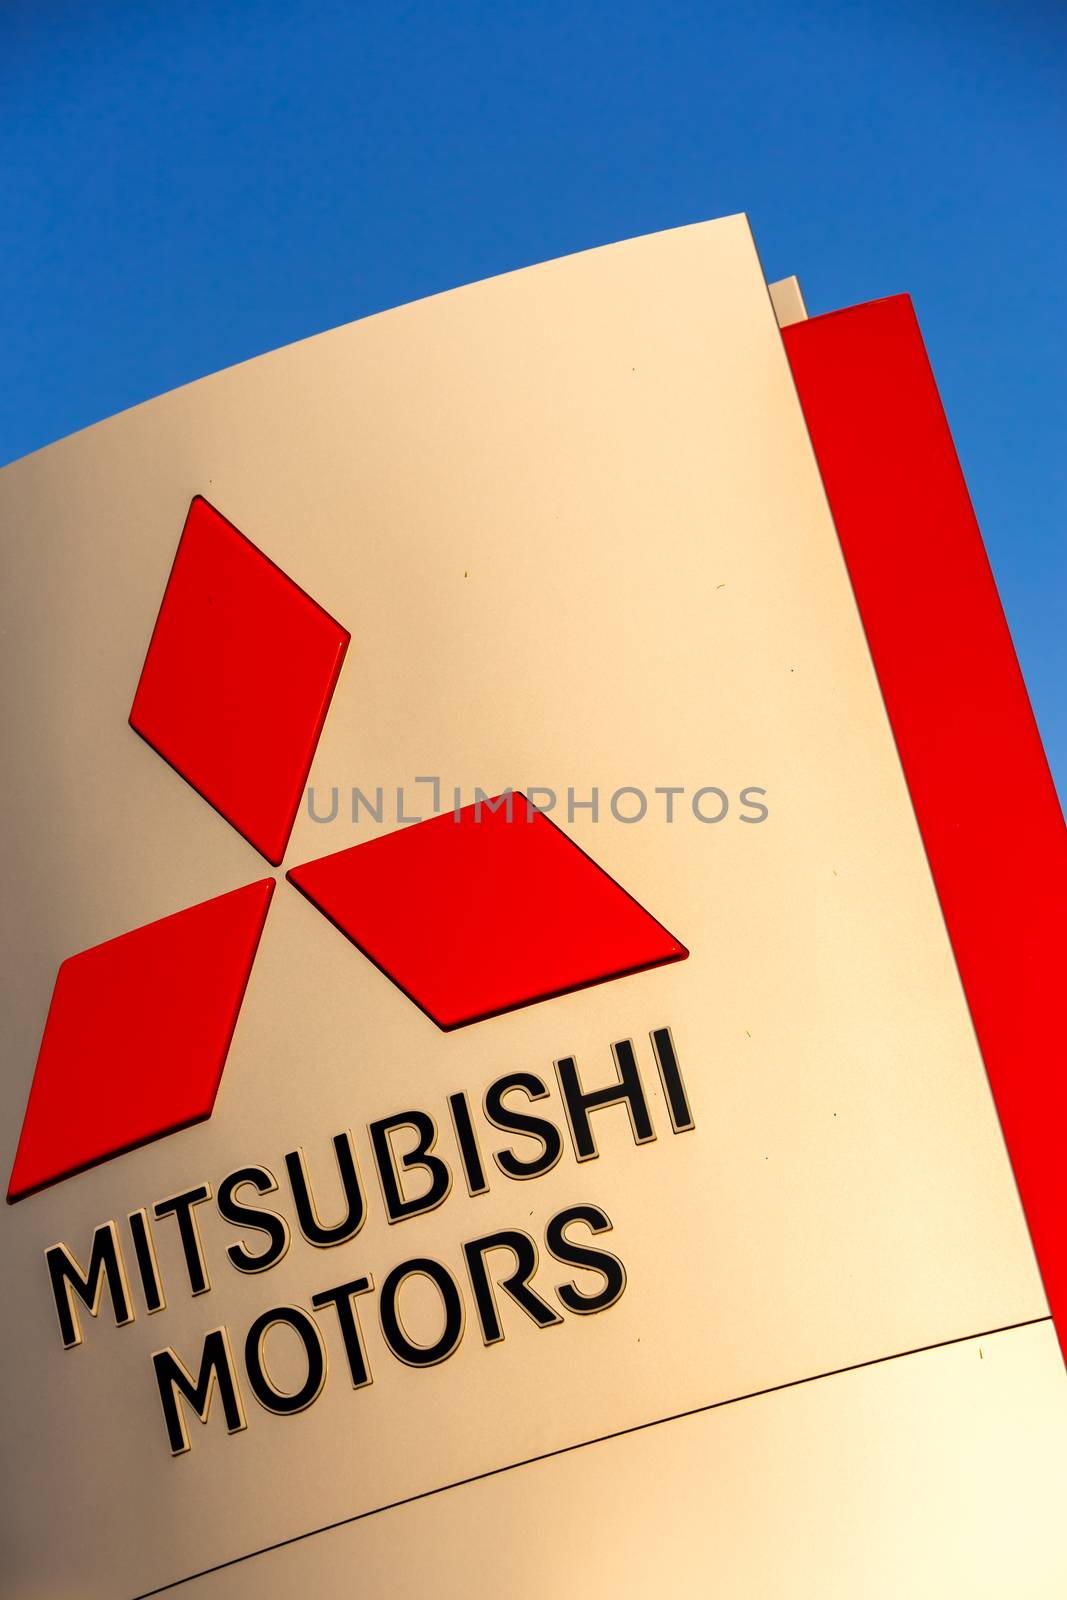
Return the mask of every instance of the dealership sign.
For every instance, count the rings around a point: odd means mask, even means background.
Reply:
[[[910,304],[900,297],[809,321],[789,284],[768,289],[744,218],[729,218],[537,267],[359,322],[178,390],[4,469],[0,489],[7,555],[5,674],[19,688],[7,726],[5,1156],[7,1591],[16,1596],[286,1595],[358,1570],[366,1593],[400,1594],[397,1562],[459,1575],[473,1540],[513,1595],[540,1587],[512,1549],[587,1504],[565,1592],[693,1593],[698,1571],[726,1594],[736,1567],[778,1593],[831,1593],[837,1555],[793,1555],[773,1477],[839,1486],[796,1518],[808,1529],[847,1491],[867,1549],[914,1475],[896,1440],[925,1424],[927,1457],[977,1417],[976,1482],[1020,1488],[1019,1534],[1058,1582],[1064,1559],[1039,1512],[1067,1399],[1055,1332],[1065,1305],[1059,1087],[1043,1068],[1061,1042],[1063,826]],[[988,1510],[946,1471],[900,1521],[939,1593],[974,1592]],[[1028,796],[1028,818],[992,842],[975,793],[990,770]],[[850,1592],[895,1592],[872,1556]],[[715,1483],[707,1514],[687,1497]]]

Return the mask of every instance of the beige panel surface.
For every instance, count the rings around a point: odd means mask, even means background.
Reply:
[[[1050,1324],[1044,1323],[844,1374],[596,1445],[393,1510],[204,1578],[176,1592],[193,1600],[284,1600],[304,1589],[325,1600],[359,1594],[369,1600],[465,1600],[473,1591],[519,1600],[551,1593],[597,1597],[714,1596],[719,1600],[1058,1600],[1067,1590],[1067,1542],[1061,1520],[1067,1489],[1067,1388],[1060,1382],[1061,1356]]]
[[[561,261],[379,316],[218,375],[92,429],[0,473],[7,592],[16,596],[2,644],[8,682],[16,678],[5,807],[3,1160],[11,1160],[56,965],[71,952],[265,873],[257,855],[128,729],[125,719],[189,497],[201,491],[353,631],[353,644],[311,776],[317,789],[408,785],[422,773],[464,786],[643,787],[765,787],[766,824],[560,819],[572,836],[687,944],[689,961],[443,1036],[287,885],[278,888],[212,1120],[3,1211],[0,1241],[9,1277],[1,1349],[13,1385],[3,1448],[17,1465],[2,1511],[13,1594],[114,1599],[278,1538],[564,1444],[813,1373],[1044,1314],[1046,1308],[962,995],[762,275],[745,219],[733,218]],[[437,1212],[389,1229],[375,1195],[359,1239],[327,1253],[299,1241],[266,1277],[240,1278],[224,1257],[235,1232],[204,1210],[211,1294],[189,1299],[168,1225],[157,1230],[169,1308],[122,1329],[90,1321],[80,1350],[60,1349],[40,1253],[58,1237],[83,1251],[95,1224],[253,1160],[273,1168],[299,1143],[322,1171],[332,1133],[351,1126],[368,1177],[367,1120],[418,1105],[445,1119],[445,1096],[518,1068],[551,1075],[553,1057],[572,1051],[591,1083],[610,1077],[610,1040],[632,1036],[649,1075],[648,1029],[672,1025],[695,1108],[697,1131],[674,1138],[654,1093],[657,1142],[636,1149],[621,1109],[599,1116],[600,1160],[579,1167],[568,1152],[550,1175],[469,1201],[459,1185]],[[503,1344],[486,1351],[471,1328],[455,1358],[426,1373],[404,1368],[385,1351],[372,1307],[365,1317],[374,1385],[353,1394],[334,1343],[324,1396],[301,1416],[278,1420],[249,1403],[248,1431],[228,1438],[214,1418],[181,1461],[167,1455],[148,1356],[167,1343],[192,1362],[207,1329],[226,1323],[237,1346],[260,1311],[425,1252],[459,1267],[461,1241],[500,1226],[542,1227],[558,1206],[602,1203],[630,1281],[610,1312],[541,1333],[515,1314]],[[366,838],[343,813],[333,825],[298,820],[287,865]]]
[[[799,279],[795,274],[769,284],[768,288],[772,303],[779,325],[785,327],[807,319],[808,315]]]

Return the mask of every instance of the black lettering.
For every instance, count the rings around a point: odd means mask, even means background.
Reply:
[[[463,1330],[463,1303],[459,1288],[452,1274],[446,1266],[430,1258],[414,1258],[395,1267],[384,1280],[379,1300],[379,1313],[383,1334],[390,1349],[399,1360],[412,1367],[427,1367],[441,1362],[451,1356],[460,1343]],[[440,1336],[427,1347],[411,1341],[402,1324],[398,1306],[399,1293],[405,1281],[415,1275],[423,1275],[432,1282],[440,1294],[445,1319]]]
[[[694,1130],[695,1124],[679,1066],[670,1027],[653,1030],[650,1036],[667,1103],[673,1133]]]
[[[313,1317],[300,1306],[280,1306],[263,1313],[252,1323],[245,1340],[245,1365],[250,1389],[257,1400],[264,1408],[276,1415],[290,1415],[306,1409],[317,1399],[325,1382],[326,1370],[326,1353],[321,1333]],[[290,1394],[275,1388],[267,1372],[264,1356],[264,1346],[267,1332],[274,1326],[288,1326],[296,1333],[303,1347],[308,1374],[297,1390]]]
[[[504,1131],[521,1133],[539,1141],[542,1150],[534,1157],[520,1158],[510,1147],[494,1153],[494,1159],[502,1172],[510,1178],[525,1179],[536,1177],[550,1170],[559,1161],[563,1147],[562,1137],[556,1125],[547,1119],[514,1109],[505,1104],[504,1096],[513,1091],[520,1091],[532,1102],[549,1097],[549,1090],[540,1078],[531,1073],[517,1072],[496,1080],[485,1092],[484,1113],[491,1125]]]
[[[351,1132],[346,1131],[335,1136],[332,1141],[345,1203],[345,1212],[338,1222],[326,1226],[321,1222],[311,1189],[303,1151],[299,1149],[286,1155],[285,1161],[294,1198],[298,1222],[302,1233],[309,1243],[321,1248],[331,1247],[346,1242],[359,1233],[365,1219],[365,1204]]]
[[[188,1401],[201,1423],[207,1423],[213,1395],[217,1389],[221,1398],[227,1431],[232,1434],[245,1428],[246,1424],[226,1329],[221,1328],[206,1334],[199,1372],[195,1379],[174,1351],[170,1348],[153,1353],[152,1357],[171,1453],[177,1455],[189,1451],[190,1443],[180,1397]]]
[[[176,1217],[192,1294],[198,1295],[208,1291],[210,1287],[194,1207],[212,1198],[210,1185],[197,1186],[174,1197],[158,1202],[154,1208],[156,1219],[172,1214]]]
[[[364,1276],[312,1296],[312,1306],[319,1310],[331,1305],[336,1309],[353,1387],[358,1388],[368,1385],[372,1381],[354,1299],[372,1289],[374,1284],[369,1276]]]
[[[635,1143],[641,1144],[654,1140],[655,1134],[649,1114],[632,1043],[629,1039],[616,1042],[611,1047],[618,1074],[615,1082],[596,1090],[583,1091],[573,1056],[555,1062],[567,1112],[576,1158],[581,1163],[599,1155],[590,1124],[590,1113],[594,1110],[620,1103],[626,1104]]]
[[[573,1282],[556,1286],[557,1296],[566,1309],[581,1315],[594,1313],[610,1307],[622,1296],[626,1283],[625,1268],[620,1260],[606,1251],[574,1243],[566,1237],[566,1229],[574,1223],[582,1222],[595,1234],[611,1231],[612,1224],[602,1209],[592,1205],[575,1205],[555,1214],[546,1227],[546,1246],[552,1256],[567,1265],[576,1266],[599,1273],[604,1279],[604,1288],[592,1294],[581,1293]]]
[[[230,1173],[219,1186],[216,1203],[222,1218],[238,1227],[250,1228],[267,1235],[267,1246],[257,1255],[240,1242],[228,1247],[227,1254],[233,1265],[243,1273],[255,1273],[267,1270],[284,1257],[290,1242],[289,1227],[284,1217],[273,1211],[261,1210],[237,1199],[237,1190],[249,1185],[262,1195],[278,1190],[277,1181],[267,1168],[260,1166],[249,1166]]]
[[[80,1323],[72,1301],[72,1293],[78,1296],[94,1318],[98,1315],[105,1284],[110,1296],[117,1326],[129,1324],[135,1319],[115,1222],[110,1221],[94,1231],[89,1266],[84,1272],[65,1244],[59,1243],[47,1249],[45,1254],[64,1347],[69,1349],[80,1344],[82,1337]]]
[[[468,1191],[472,1197],[485,1193],[489,1190],[467,1099],[464,1093],[458,1092],[450,1096],[448,1101]]]
[[[530,1280],[536,1271],[538,1259],[536,1243],[532,1237],[520,1230],[504,1230],[464,1244],[464,1254],[482,1330],[483,1341],[487,1346],[502,1341],[504,1337],[486,1259],[488,1253],[498,1250],[509,1250],[515,1258],[515,1268],[511,1275],[498,1281],[499,1285],[531,1320],[540,1328],[561,1324],[563,1318],[530,1287]]]
[[[444,1201],[451,1189],[451,1170],[440,1157],[432,1154],[437,1138],[437,1128],[431,1116],[421,1111],[410,1111],[369,1124],[369,1132],[388,1218],[391,1223],[432,1210]],[[390,1137],[393,1131],[406,1127],[413,1129],[419,1137],[415,1148],[399,1157],[400,1168],[405,1171],[420,1167],[430,1174],[430,1184],[424,1193],[411,1199],[405,1199],[401,1188]]]
[[[147,1311],[151,1314],[165,1308],[166,1303],[146,1210],[142,1208],[129,1214],[128,1220]]]

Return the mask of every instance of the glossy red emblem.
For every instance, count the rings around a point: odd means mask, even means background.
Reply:
[[[276,867],[281,863],[350,635],[201,496],[192,501],[128,720],[134,729]]]
[[[58,973],[7,1196],[10,1202],[117,1154],[209,1117],[275,884],[270,877],[139,928],[64,960]]]
[[[443,1029],[451,1029],[570,991],[687,957],[687,949],[546,817],[515,794],[510,815],[500,799],[433,818],[291,870],[289,880]]]
[[[290,880],[441,1027],[449,1029],[579,988],[686,957],[686,949],[548,819],[515,795],[512,814],[498,801],[469,806],[292,870]],[[276,866],[282,860],[349,639],[349,634],[205,500],[197,496],[191,504],[129,717],[131,726]],[[64,961],[57,976],[8,1193],[10,1201],[210,1115],[275,883],[269,878],[113,939]]]

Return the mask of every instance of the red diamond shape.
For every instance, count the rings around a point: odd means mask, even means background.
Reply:
[[[236,1021],[274,887],[274,879],[265,879],[139,928],[64,960],[57,977],[7,1196],[11,1202],[106,1159],[210,1116]]]
[[[386,835],[291,870],[288,879],[442,1029],[451,1029],[554,996],[686,957],[686,949],[555,825],[516,794],[510,821],[505,806],[474,805]]]
[[[199,495],[191,504],[130,713],[130,725],[275,866],[282,860],[350,635]]]

